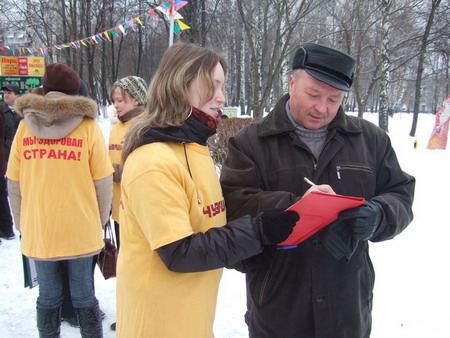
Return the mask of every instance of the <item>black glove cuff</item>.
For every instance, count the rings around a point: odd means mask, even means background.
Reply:
[[[263,212],[253,219],[254,224],[255,222],[256,229],[259,235],[260,240],[263,245],[269,245],[271,244],[268,238],[263,231],[262,218]]]
[[[371,207],[376,211],[378,215],[377,222],[377,226],[375,231],[371,237],[372,238],[376,238],[377,234],[383,231],[385,227],[385,214],[382,205],[378,202],[374,200],[370,200],[366,203],[370,203]]]

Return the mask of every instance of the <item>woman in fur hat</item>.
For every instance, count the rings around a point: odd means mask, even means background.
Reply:
[[[7,172],[9,192],[16,226],[21,233],[21,250],[24,255],[35,260],[39,286],[39,295],[37,301],[37,325],[40,337],[58,337],[60,333],[60,309],[62,300],[61,261],[67,261],[72,302],[76,312],[83,337],[102,337],[102,326],[98,303],[94,291],[92,270],[93,258],[103,248],[102,226],[109,218],[113,169],[109,160],[102,132],[94,118],[97,113],[97,104],[90,98],[77,96],[80,85],[80,79],[75,71],[63,64],[48,64],[43,80],[44,95],[26,94],[16,101],[16,110],[23,117],[12,146]]]
[[[221,112],[220,107],[225,101],[223,90],[226,68],[226,63],[222,56],[211,50],[189,44],[175,44],[165,52],[150,86],[147,104],[143,114],[134,121],[126,135],[123,153],[125,162],[121,185],[122,197],[120,214],[121,242],[117,275],[117,337],[213,338],[213,324],[219,283],[223,266],[228,266],[261,252],[263,246],[279,243],[287,238],[299,217],[296,213],[279,210],[268,211],[256,218],[244,217],[226,225],[225,206],[215,167],[206,144],[207,138],[215,133]]]

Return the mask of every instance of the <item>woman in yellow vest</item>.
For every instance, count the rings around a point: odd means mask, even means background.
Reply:
[[[113,183],[112,218],[114,220],[117,248],[120,248],[119,224],[120,183],[123,168],[122,159],[122,149],[126,132],[135,117],[139,116],[143,112],[147,97],[147,85],[144,79],[136,76],[128,76],[116,81],[112,87],[110,97],[116,111],[118,121],[111,129],[109,140],[109,155],[114,168]]]
[[[216,170],[206,144],[207,138],[215,133],[225,99],[223,91],[226,69],[226,63],[222,56],[211,50],[190,44],[174,44],[165,52],[150,86],[147,105],[142,116],[137,118],[127,132],[123,152],[125,163],[121,182],[122,196],[120,213],[121,241],[117,275],[117,337],[213,338],[213,325],[218,289],[223,267],[232,265],[261,252],[264,246],[280,243],[287,238],[299,217],[295,212],[285,212],[281,210],[270,210],[253,219],[247,216],[226,224],[226,209]]]

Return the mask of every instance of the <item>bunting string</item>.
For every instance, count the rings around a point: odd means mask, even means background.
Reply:
[[[22,55],[28,54],[33,55],[45,55],[50,52],[57,51],[67,48],[80,49],[82,46],[87,47],[92,46],[100,43],[106,41],[112,42],[112,38],[116,38],[127,35],[127,29],[136,33],[138,26],[145,27],[144,23],[146,17],[151,17],[154,21],[158,21],[158,18],[155,12],[156,10],[162,12],[169,20],[173,15],[175,20],[174,34],[179,34],[184,30],[190,29],[190,26],[189,26],[180,20],[184,18],[178,13],[178,10],[186,5],[188,1],[178,0],[165,0],[157,7],[150,10],[143,14],[126,21],[117,26],[84,38],[78,40],[45,47],[32,47],[0,46],[0,51],[5,50],[9,50],[14,54],[16,51]]]

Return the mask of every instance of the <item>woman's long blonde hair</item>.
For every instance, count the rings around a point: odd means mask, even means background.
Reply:
[[[163,128],[171,126],[181,126],[191,112],[188,90],[191,83],[197,77],[204,83],[207,90],[204,94],[203,102],[211,100],[214,94],[214,82],[212,76],[213,71],[217,64],[220,63],[226,75],[227,67],[225,59],[215,51],[191,44],[183,43],[177,43],[167,49],[150,84],[147,103],[143,114],[133,122],[126,135],[122,154],[124,163],[130,153],[142,144],[143,135],[148,128]]]

